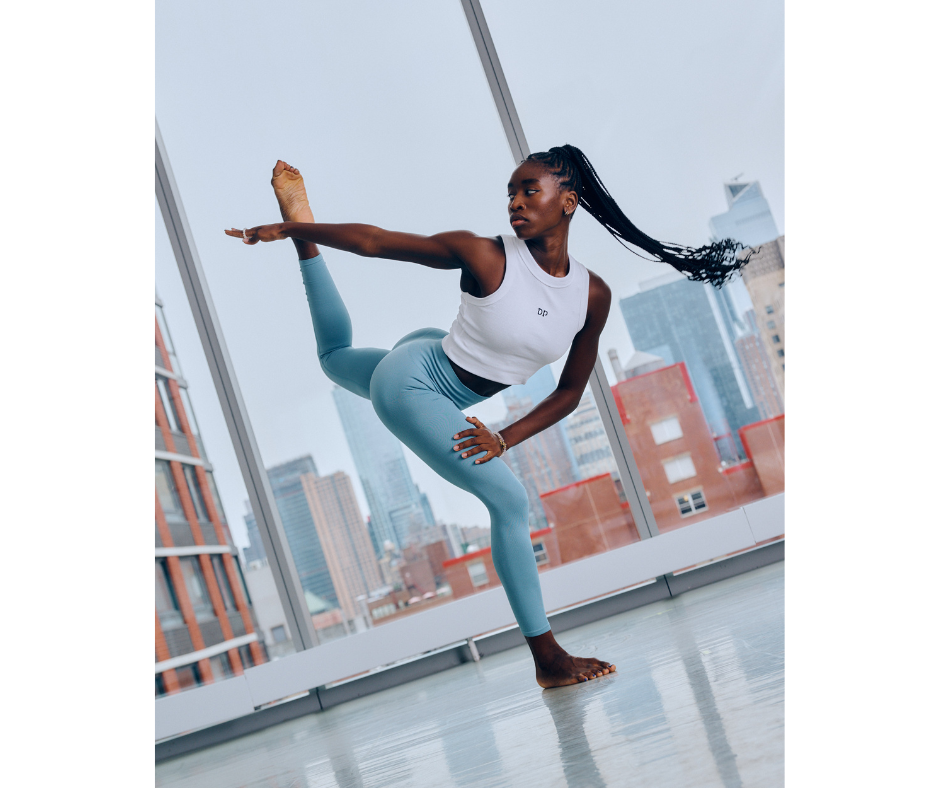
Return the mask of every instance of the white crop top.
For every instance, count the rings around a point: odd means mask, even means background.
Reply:
[[[541,368],[563,356],[586,321],[589,284],[589,271],[570,255],[568,275],[560,278],[549,275],[538,265],[524,242],[513,235],[502,235],[506,259],[506,270],[500,287],[489,296],[478,298],[462,292],[458,314],[442,344],[444,352],[455,364],[480,377],[504,384],[522,384]]]

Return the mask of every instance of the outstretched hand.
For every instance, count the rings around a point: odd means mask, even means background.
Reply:
[[[474,460],[475,464],[481,464],[487,462],[492,458],[501,456],[504,452],[497,434],[487,428],[475,417],[469,416],[465,420],[475,425],[475,429],[470,429],[459,432],[452,438],[456,440],[466,439],[454,446],[454,451],[462,451],[461,458],[467,458],[478,454],[485,453],[484,457]]]
[[[234,228],[224,231],[227,236],[239,238],[246,244],[253,245],[259,242],[269,242],[283,239],[287,237],[283,232],[282,225],[277,224],[257,226],[253,228],[242,230]]]

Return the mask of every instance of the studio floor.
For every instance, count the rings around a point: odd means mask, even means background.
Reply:
[[[569,652],[615,662],[618,673],[580,685],[545,691],[536,686],[528,649],[517,648],[164,763],[156,768],[156,785],[166,788],[281,788],[461,786],[488,788],[529,786],[699,788],[710,786],[774,788],[784,782],[784,562],[779,563],[563,633],[558,639]]]

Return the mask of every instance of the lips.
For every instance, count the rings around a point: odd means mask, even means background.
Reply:
[[[523,217],[519,216],[515,216],[510,218],[510,224],[514,227],[520,224],[529,221]]]

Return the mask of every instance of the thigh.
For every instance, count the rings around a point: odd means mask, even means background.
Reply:
[[[452,436],[469,426],[464,413],[448,398],[431,387],[405,345],[392,350],[378,365],[373,375],[370,396],[377,414],[390,431],[436,472],[448,481],[480,498],[488,506],[496,503],[502,491],[520,484],[507,465],[499,458],[478,465],[473,462],[477,457],[462,458],[452,447],[457,443]]]

